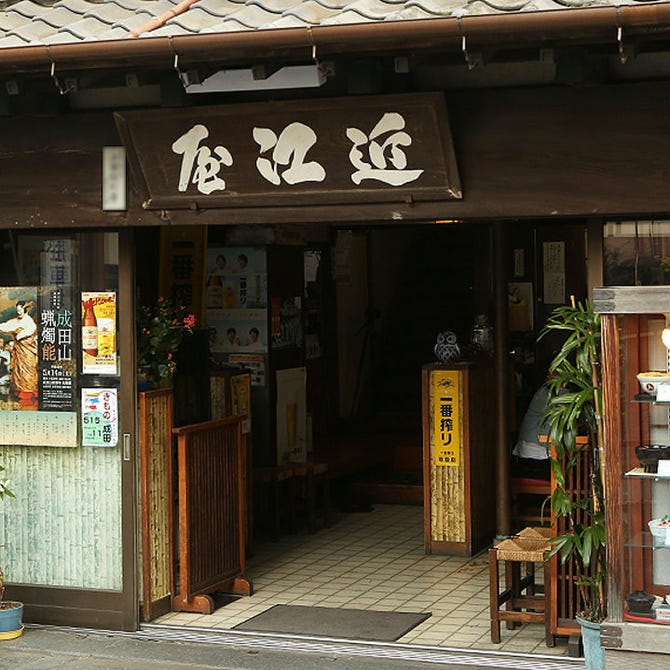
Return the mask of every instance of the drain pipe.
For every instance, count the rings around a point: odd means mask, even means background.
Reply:
[[[413,50],[460,51],[467,57],[467,48],[490,45],[522,47],[537,46],[568,38],[571,43],[610,43],[621,51],[626,41],[638,35],[648,34],[660,39],[670,34],[670,2],[652,5],[585,8],[516,13],[507,15],[483,15],[414,20],[384,21],[356,24],[244,31],[151,38],[149,31],[140,37],[101,42],[85,42],[0,48],[0,71],[5,73],[46,72],[55,63],[58,67],[83,70],[154,65],[170,66],[176,56],[193,63],[211,63],[240,66],[274,58],[310,59],[316,53],[319,58],[384,51],[388,53]],[[163,18],[158,16],[153,26],[162,25]],[[184,8],[197,3],[186,0]]]
[[[498,538],[509,537],[511,530],[510,512],[511,508],[510,477],[509,416],[509,396],[510,392],[509,375],[508,310],[506,259],[507,235],[507,223],[503,221],[493,222],[493,262],[495,333],[494,351],[495,355],[496,421],[496,530]]]

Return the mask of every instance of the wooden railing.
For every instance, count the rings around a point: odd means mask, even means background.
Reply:
[[[173,430],[177,437],[179,506],[178,521],[179,543],[179,578],[178,593],[173,597],[172,610],[211,613],[215,607],[211,594],[217,591],[247,595],[253,592],[251,582],[245,578],[245,525],[244,482],[245,471],[243,455],[242,416],[188,425]]]

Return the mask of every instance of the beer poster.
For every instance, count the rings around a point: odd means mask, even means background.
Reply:
[[[276,371],[277,397],[276,413],[277,421],[277,460],[278,464],[290,462],[305,462],[307,457],[306,420],[306,367],[290,368]]]
[[[82,358],[82,371],[86,374],[117,374],[117,357],[116,334],[117,317],[115,292],[81,292],[81,317],[82,329],[81,336]]]

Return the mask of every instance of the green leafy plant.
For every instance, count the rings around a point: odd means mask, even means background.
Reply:
[[[175,372],[176,366],[174,354],[186,333],[192,333],[195,325],[195,315],[187,314],[183,308],[177,306],[169,299],[159,297],[155,304],[140,306],[137,322],[137,362],[138,368],[143,368],[148,370],[151,376],[157,380],[171,378]]]
[[[574,559],[578,572],[576,582],[582,609],[578,614],[584,619],[599,622],[606,617],[605,515],[603,479],[601,468],[600,450],[603,443],[601,371],[601,341],[600,316],[594,312],[592,302],[576,303],[573,297],[571,306],[559,306],[552,312],[540,337],[551,331],[562,331],[567,337],[549,367],[549,387],[550,395],[545,413],[549,439],[554,448],[551,464],[555,483],[550,502],[554,517],[565,519],[565,530],[551,541],[553,545],[550,555],[558,554],[563,562]],[[570,490],[570,478],[580,460],[588,461],[589,483],[588,490],[581,496]],[[585,445],[576,440],[579,434],[589,438]]]
[[[0,466],[0,500],[2,500],[6,497],[15,497],[11,490],[8,487],[8,479],[2,475],[6,469],[2,466]],[[4,575],[2,570],[0,567],[0,604],[4,598]]]

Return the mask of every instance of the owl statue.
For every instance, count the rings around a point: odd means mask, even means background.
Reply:
[[[460,355],[460,348],[457,343],[457,338],[455,333],[451,331],[444,331],[438,334],[436,344],[434,348],[434,352],[438,359],[443,363],[448,363],[459,359]]]

